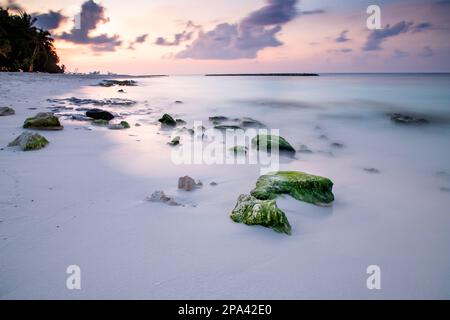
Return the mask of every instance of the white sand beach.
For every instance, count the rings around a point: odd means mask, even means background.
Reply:
[[[136,87],[124,87],[125,93],[117,93],[118,87],[98,87],[101,78],[67,75],[0,73],[0,106],[11,106],[16,114],[0,118],[0,299],[148,299],[239,299],[356,298],[360,299],[401,298],[450,298],[450,193],[449,114],[448,76],[422,79],[384,76],[323,76],[315,78],[214,78],[181,76],[136,79]],[[166,112],[186,121],[188,127],[195,121],[208,122],[208,116],[251,117],[280,132],[297,150],[304,143],[313,153],[297,153],[295,159],[282,159],[281,170],[297,170],[330,178],[334,183],[335,202],[332,207],[319,207],[300,202],[288,196],[276,200],[292,225],[292,235],[279,234],[268,228],[234,223],[229,217],[239,195],[250,192],[260,174],[258,165],[175,165],[171,159],[172,147],[166,143],[177,134],[160,128],[158,120]],[[63,131],[38,131],[51,142],[44,149],[26,152],[6,145],[25,130],[22,126],[24,119],[55,105],[47,100],[71,97],[96,99],[123,98],[138,101],[132,106],[100,107],[122,115],[132,128],[124,130],[113,130],[60,116]],[[399,110],[414,111],[440,120],[425,126],[400,126],[391,122],[385,113]],[[382,273],[382,290],[368,290],[366,268],[370,265],[379,265]],[[187,206],[170,206],[144,200],[158,189],[182,202]],[[70,264],[81,267],[81,290],[68,290],[66,269]],[[177,189],[178,178],[186,175],[202,181],[203,187],[190,192]],[[71,113],[75,110],[59,110],[58,114]],[[365,170],[374,167],[378,173]]]

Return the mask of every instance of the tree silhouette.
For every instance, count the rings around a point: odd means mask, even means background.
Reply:
[[[35,27],[34,24],[36,20],[22,10],[16,14],[10,13],[8,9],[4,9],[0,7],[0,71],[20,71],[37,72],[60,73],[64,72],[64,68],[59,66],[59,58],[53,44],[54,40],[48,31]]]

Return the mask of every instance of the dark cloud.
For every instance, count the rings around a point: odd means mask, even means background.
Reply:
[[[402,21],[392,26],[388,25],[382,29],[372,31],[369,35],[367,40],[363,48],[364,51],[372,51],[381,50],[381,44],[387,39],[391,37],[410,32],[413,33],[418,33],[429,30],[432,26],[432,24],[428,22],[417,23],[411,22]]]
[[[414,33],[416,33],[428,30],[432,28],[434,26],[431,23],[427,22],[421,22],[423,23],[419,23],[413,26],[412,31]]]
[[[277,34],[282,30],[282,26],[295,18],[302,13],[296,9],[297,0],[267,0],[267,4],[261,8],[249,14],[243,19],[237,23],[223,23],[219,24],[213,29],[207,32],[200,32],[196,40],[184,50],[177,54],[175,58],[210,59],[232,59],[255,58],[258,52],[264,48],[281,46],[282,42],[277,39]]]
[[[134,41],[131,42],[128,49],[135,50],[134,45],[139,44],[145,43],[147,39],[148,35],[149,34],[144,34],[140,36],[137,36]]]
[[[106,17],[105,13],[105,9],[103,6],[99,5],[92,0],[88,0],[82,4],[79,20],[79,25],[76,24],[74,28],[69,33],[65,32],[60,35],[57,35],[56,38],[79,44],[91,44],[94,51],[113,51],[122,44],[122,40],[120,39],[119,35],[109,36],[107,34],[103,34],[96,36],[90,36],[90,32],[96,29],[99,24],[109,22],[109,18]]]
[[[341,43],[350,41],[350,40],[347,36],[347,35],[349,31],[347,30],[343,30],[340,34],[335,40],[336,42]]]
[[[399,49],[395,49],[393,56],[393,58],[399,59],[408,57],[409,55],[408,53]]]
[[[188,21],[183,31],[174,35],[173,40],[169,40],[163,37],[159,37],[155,40],[155,44],[157,45],[166,46],[177,46],[181,44],[183,42],[191,40],[193,35],[194,31],[201,28],[200,26],[195,24],[191,21]]]
[[[325,10],[319,9],[317,10],[301,11],[301,15],[309,15],[320,14],[324,14],[325,12]]]
[[[378,30],[374,30],[370,33],[366,42],[363,48],[364,51],[372,51],[381,50],[381,44],[387,39],[401,34],[410,31],[410,30],[414,23],[412,22],[402,21],[392,26],[388,25],[382,29]]]
[[[427,58],[432,57],[434,56],[434,52],[430,46],[424,46],[422,50],[418,55],[421,57]]]
[[[50,10],[48,13],[34,14],[33,13],[33,17],[37,19],[36,20],[35,25],[39,28],[46,30],[52,30],[56,29],[64,22],[68,19],[66,16],[61,13],[61,11],[54,11]]]

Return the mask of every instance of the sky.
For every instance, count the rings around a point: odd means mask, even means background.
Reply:
[[[70,72],[86,72],[95,71],[134,74],[192,74],[215,73],[276,72],[450,72],[450,0],[392,0],[388,1],[360,0],[193,0],[0,0],[1,6],[24,10],[36,18],[36,26],[49,30],[55,40],[55,46],[62,62]],[[380,29],[370,29],[367,25],[368,14],[366,9],[371,5],[378,5],[380,9]]]

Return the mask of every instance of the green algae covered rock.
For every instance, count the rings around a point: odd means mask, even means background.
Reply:
[[[276,199],[277,196],[281,194],[287,194],[298,200],[318,205],[327,205],[334,201],[334,196],[332,192],[333,183],[330,179],[318,176],[316,176],[296,171],[280,171],[260,176],[256,183],[256,187],[251,191],[251,195],[258,199],[265,200],[269,200]]]
[[[109,125],[109,121],[108,120],[100,119],[94,119],[92,122],[93,125],[102,126],[107,126]]]
[[[295,153],[295,150],[290,143],[286,141],[283,137],[274,135],[262,134],[258,134],[257,136],[252,139],[252,146],[256,147],[258,150],[262,147],[260,146],[265,146],[265,150],[269,151],[274,147],[278,146],[278,150],[281,152],[286,152]]]
[[[237,146],[236,146],[229,148],[229,151],[233,152],[235,154],[246,154],[248,149],[246,148],[248,147],[239,145]]]
[[[170,126],[175,126],[177,125],[176,120],[172,119],[174,118],[168,114],[164,114],[158,121],[162,123],[163,125]]]
[[[20,135],[14,140],[8,144],[8,147],[19,146],[23,151],[37,150],[45,147],[49,142],[46,138],[37,133],[25,132]]]
[[[130,124],[126,121],[121,121],[120,124],[126,129],[130,128]]]
[[[291,234],[291,227],[283,211],[277,207],[275,200],[261,200],[249,195],[240,195],[238,199],[237,203],[230,216],[233,221],[239,223],[243,223],[249,225],[260,225],[272,229],[277,232]]]
[[[58,117],[56,117],[53,113],[49,112],[41,112],[36,115],[37,116],[31,117],[26,119],[23,125],[23,128],[37,129],[42,130],[62,130],[63,128],[60,123]]]

